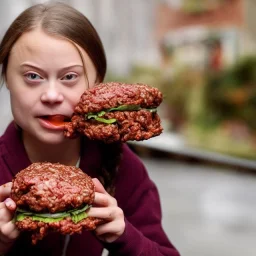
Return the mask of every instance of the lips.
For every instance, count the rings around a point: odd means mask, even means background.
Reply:
[[[40,118],[54,126],[61,126],[65,125],[65,123],[70,121],[70,118],[66,116],[58,114],[59,115],[49,115],[41,116]]]

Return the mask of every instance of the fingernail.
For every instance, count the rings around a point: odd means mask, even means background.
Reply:
[[[8,208],[12,206],[12,202],[10,198],[7,198],[7,200],[6,198],[4,202],[5,204]]]

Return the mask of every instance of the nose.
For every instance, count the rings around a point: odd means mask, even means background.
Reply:
[[[47,89],[43,92],[41,96],[41,100],[43,103],[47,103],[52,104],[61,103],[64,99],[64,97],[62,93],[57,89],[56,85],[49,85]]]

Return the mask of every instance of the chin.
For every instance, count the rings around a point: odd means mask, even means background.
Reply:
[[[41,133],[38,137],[39,141],[40,141],[45,144],[56,145],[56,144],[60,144],[68,140],[64,137],[63,132],[58,132],[60,133],[45,133],[42,137]]]
[[[28,137],[30,141],[34,142],[33,141],[45,144],[54,145],[60,144],[68,140],[63,136],[63,131],[47,131],[43,129],[36,129],[38,128],[31,130],[22,129],[25,131],[24,137]]]

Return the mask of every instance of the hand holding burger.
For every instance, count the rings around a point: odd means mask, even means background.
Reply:
[[[12,183],[10,182],[0,186],[0,255],[5,253],[11,246],[15,240],[19,235],[19,232],[12,220],[16,207],[15,203],[9,198],[11,191]]]
[[[95,186],[95,198],[93,206],[88,212],[88,216],[99,218],[104,220],[103,224],[97,226],[94,232],[99,239],[105,242],[111,243],[111,242],[115,241],[118,237],[122,235],[125,229],[124,214],[121,208],[118,207],[116,199],[109,195],[101,184],[98,179],[93,179]]]

